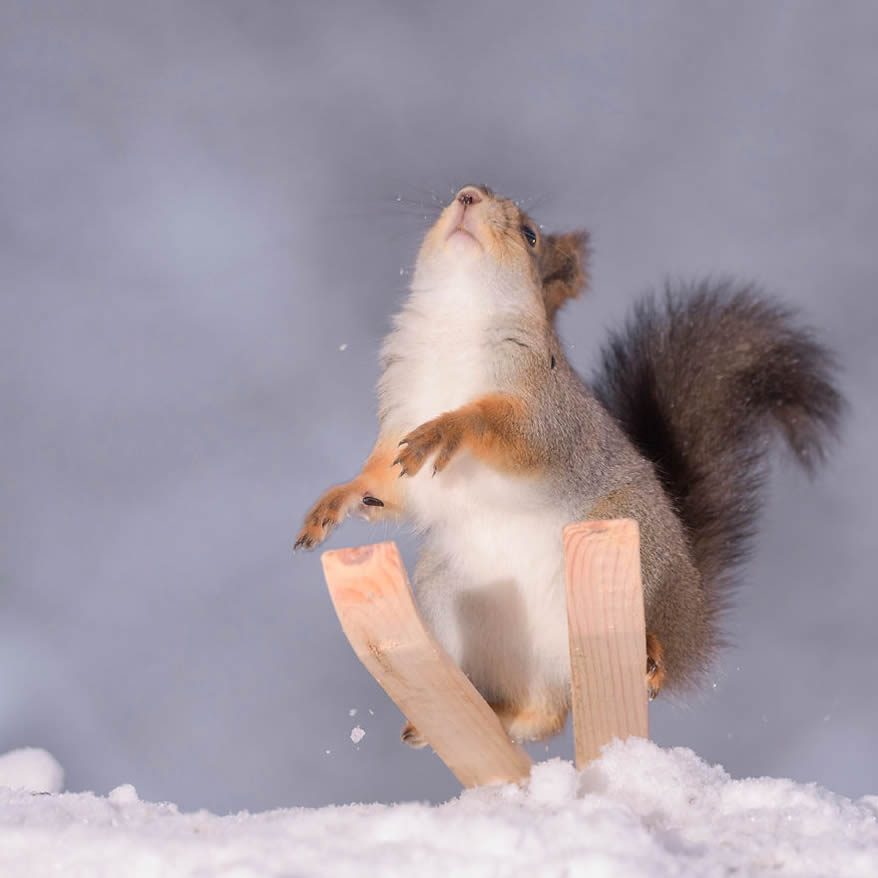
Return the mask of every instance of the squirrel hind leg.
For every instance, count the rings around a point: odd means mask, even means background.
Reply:
[[[509,738],[516,742],[539,741],[557,735],[563,730],[569,710],[569,703],[565,700],[549,704],[542,703],[536,704],[514,705],[495,703],[491,704]]]
[[[497,715],[504,729],[511,740],[518,742],[543,740],[558,734],[563,730],[569,710],[569,705],[566,701],[548,705],[512,705],[504,703],[491,703],[491,707]],[[428,742],[411,722],[406,722],[400,735],[402,742],[415,749],[421,749],[427,746]]]

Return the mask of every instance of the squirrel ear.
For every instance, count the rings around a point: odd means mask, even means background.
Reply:
[[[557,312],[567,299],[577,297],[588,285],[589,234],[585,231],[581,230],[565,234],[544,236],[542,243],[542,253],[540,264],[546,310],[551,321]]]

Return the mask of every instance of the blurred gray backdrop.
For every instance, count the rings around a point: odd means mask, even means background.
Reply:
[[[131,781],[143,797],[218,810],[450,797],[458,786],[435,756],[399,744],[400,715],[357,662],[342,636],[323,585],[318,556],[289,551],[303,513],[325,486],[355,473],[374,439],[377,348],[403,292],[420,237],[443,201],[462,183],[480,181],[525,202],[549,230],[587,225],[594,237],[593,291],[563,315],[563,333],[577,367],[589,371],[601,341],[642,293],[665,278],[732,273],[757,281],[802,308],[845,362],[844,389],[853,404],[842,446],[814,484],[779,458],[756,554],[728,626],[735,640],[705,693],[681,703],[658,700],[650,711],[654,737],[664,745],[688,745],[737,776],[769,774],[814,780],[849,795],[878,792],[874,540],[878,208],[878,6],[872,3],[531,3],[58,2],[3,0],[0,10],[0,382],[2,502],[0,520],[0,752],[27,744],[47,747],[65,765],[68,789],[105,791]],[[328,544],[334,547],[383,538],[395,532],[349,523]],[[570,732],[535,754],[571,755]],[[358,723],[367,734],[357,746],[349,738]]]

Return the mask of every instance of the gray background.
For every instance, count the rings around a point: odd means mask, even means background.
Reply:
[[[844,390],[853,404],[842,447],[814,484],[779,460],[756,554],[728,625],[736,640],[703,695],[651,709],[652,733],[661,744],[688,745],[736,775],[768,773],[821,782],[844,794],[878,793],[874,559],[876,296],[878,108],[878,7],[871,3],[325,3],[238,2],[3,2],[0,10],[0,197],[2,484],[0,563],[0,749],[44,745],[67,767],[68,788],[102,791],[132,781],[144,797],[217,810],[451,796],[458,787],[436,757],[398,744],[399,714],[356,661],[340,632],[324,588],[317,554],[292,556],[289,549],[306,507],[328,484],[354,474],[373,440],[377,351],[425,226],[457,185],[476,180],[527,202],[548,229],[586,225],[594,234],[593,292],[562,317],[573,362],[588,371],[601,340],[641,293],[667,276],[739,273],[801,306],[845,362]],[[329,542],[336,546],[383,538],[388,532],[350,523]],[[570,756],[569,730],[548,752]],[[357,748],[348,737],[357,722],[367,733]]]

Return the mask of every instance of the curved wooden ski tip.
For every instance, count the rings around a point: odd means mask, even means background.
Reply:
[[[529,775],[531,762],[526,752],[508,739],[497,716],[427,628],[416,607],[402,560],[393,541],[356,548],[328,551],[322,555],[323,568],[331,598],[344,631],[356,655],[465,787],[522,780]]]

